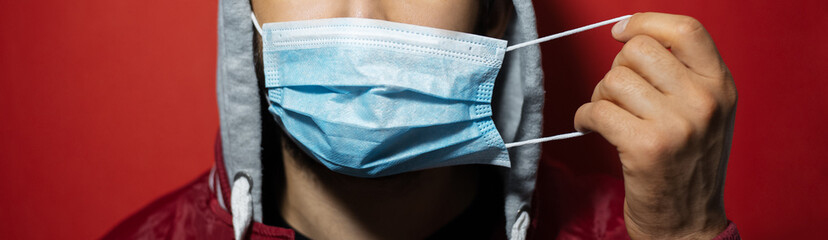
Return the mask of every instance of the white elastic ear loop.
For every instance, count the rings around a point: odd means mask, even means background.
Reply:
[[[505,145],[506,149],[525,145],[541,143],[550,141],[561,140],[583,136],[587,133],[577,132],[573,132],[571,133],[561,134],[548,137],[527,140],[518,142],[506,143]]]
[[[578,28],[555,34],[529,41],[517,44],[507,47],[506,51],[508,52],[514,50],[531,45],[540,43],[581,32],[617,22],[630,18],[633,15],[627,15],[619,17],[597,23]]]
[[[589,30],[602,26],[628,19],[633,15],[627,15],[619,17],[597,23],[574,29],[525,42],[517,44],[507,47],[506,51],[508,52],[514,50],[531,45],[540,43],[566,36]],[[585,135],[587,133],[577,132],[573,132],[571,133],[561,134],[548,137],[527,140],[518,142],[506,143],[504,147],[509,148],[517,147],[525,145],[541,143],[551,141],[560,140],[578,137]]]
[[[252,21],[254,24],[257,31],[260,35],[262,35],[263,31],[254,13],[252,11],[250,16],[252,20]]]

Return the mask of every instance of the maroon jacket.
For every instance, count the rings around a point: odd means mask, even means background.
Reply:
[[[231,213],[221,206],[213,184],[218,184],[221,189],[230,189],[229,182],[225,170],[219,143],[216,148],[216,164],[212,170],[199,176],[196,180],[179,189],[160,198],[128,218],[119,224],[103,237],[103,239],[234,239]],[[255,221],[248,232],[249,239],[294,239],[295,232],[291,229],[269,226]],[[600,239],[604,238],[627,239],[629,236],[617,234],[611,236],[600,230],[593,231],[563,232],[555,238],[560,239]],[[585,229],[597,229],[584,223],[601,222],[594,219],[582,221],[554,224],[559,226],[536,226],[534,227],[554,227],[558,229],[562,226],[566,228]],[[741,239],[734,223],[729,223],[728,227],[714,239],[721,240]],[[621,211],[605,211],[601,214],[593,214],[594,216],[609,215],[611,219],[621,218]],[[230,202],[230,191],[222,191],[221,197],[223,202]],[[596,205],[607,205],[601,201],[595,203],[595,209],[606,209]],[[506,236],[493,236],[493,239],[505,238]],[[616,200],[611,197],[602,199],[607,201]]]

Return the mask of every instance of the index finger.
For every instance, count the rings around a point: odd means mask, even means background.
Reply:
[[[671,49],[673,54],[686,66],[694,72],[703,76],[714,77],[724,72],[725,68],[714,43],[709,34],[699,21],[691,17],[679,15],[660,13],[637,13],[629,19],[617,23],[612,29],[613,37],[622,42],[628,41],[637,35],[647,35],[657,40],[665,47]]]

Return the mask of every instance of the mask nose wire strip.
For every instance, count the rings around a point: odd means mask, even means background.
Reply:
[[[257,31],[261,36],[263,32],[263,31],[254,13],[252,11],[250,16],[253,22]]]
[[[578,137],[585,135],[587,133],[577,132],[573,132],[571,133],[561,134],[548,137],[534,139],[523,141],[518,142],[506,143],[505,146],[507,148],[511,148],[526,145],[539,143],[551,141],[567,139],[571,138]]]
[[[574,34],[592,29],[624,20],[629,18],[633,15],[627,15],[619,17],[597,23],[578,28],[555,34],[529,41],[517,44],[507,47],[506,51],[508,52],[514,50],[527,46],[544,42],[552,40],[558,38]]]

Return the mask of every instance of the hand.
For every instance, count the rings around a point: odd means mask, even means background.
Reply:
[[[623,168],[625,191],[624,217],[627,229],[632,238],[676,238],[711,239],[727,227],[723,203],[723,189],[733,127],[737,94],[731,74],[723,62],[711,38],[703,26],[692,17],[657,13],[640,13],[615,25],[612,30],[614,39],[625,43],[613,62],[611,69],[595,88],[591,101],[578,108],[574,121],[575,127],[580,131],[596,131],[617,148]]]

